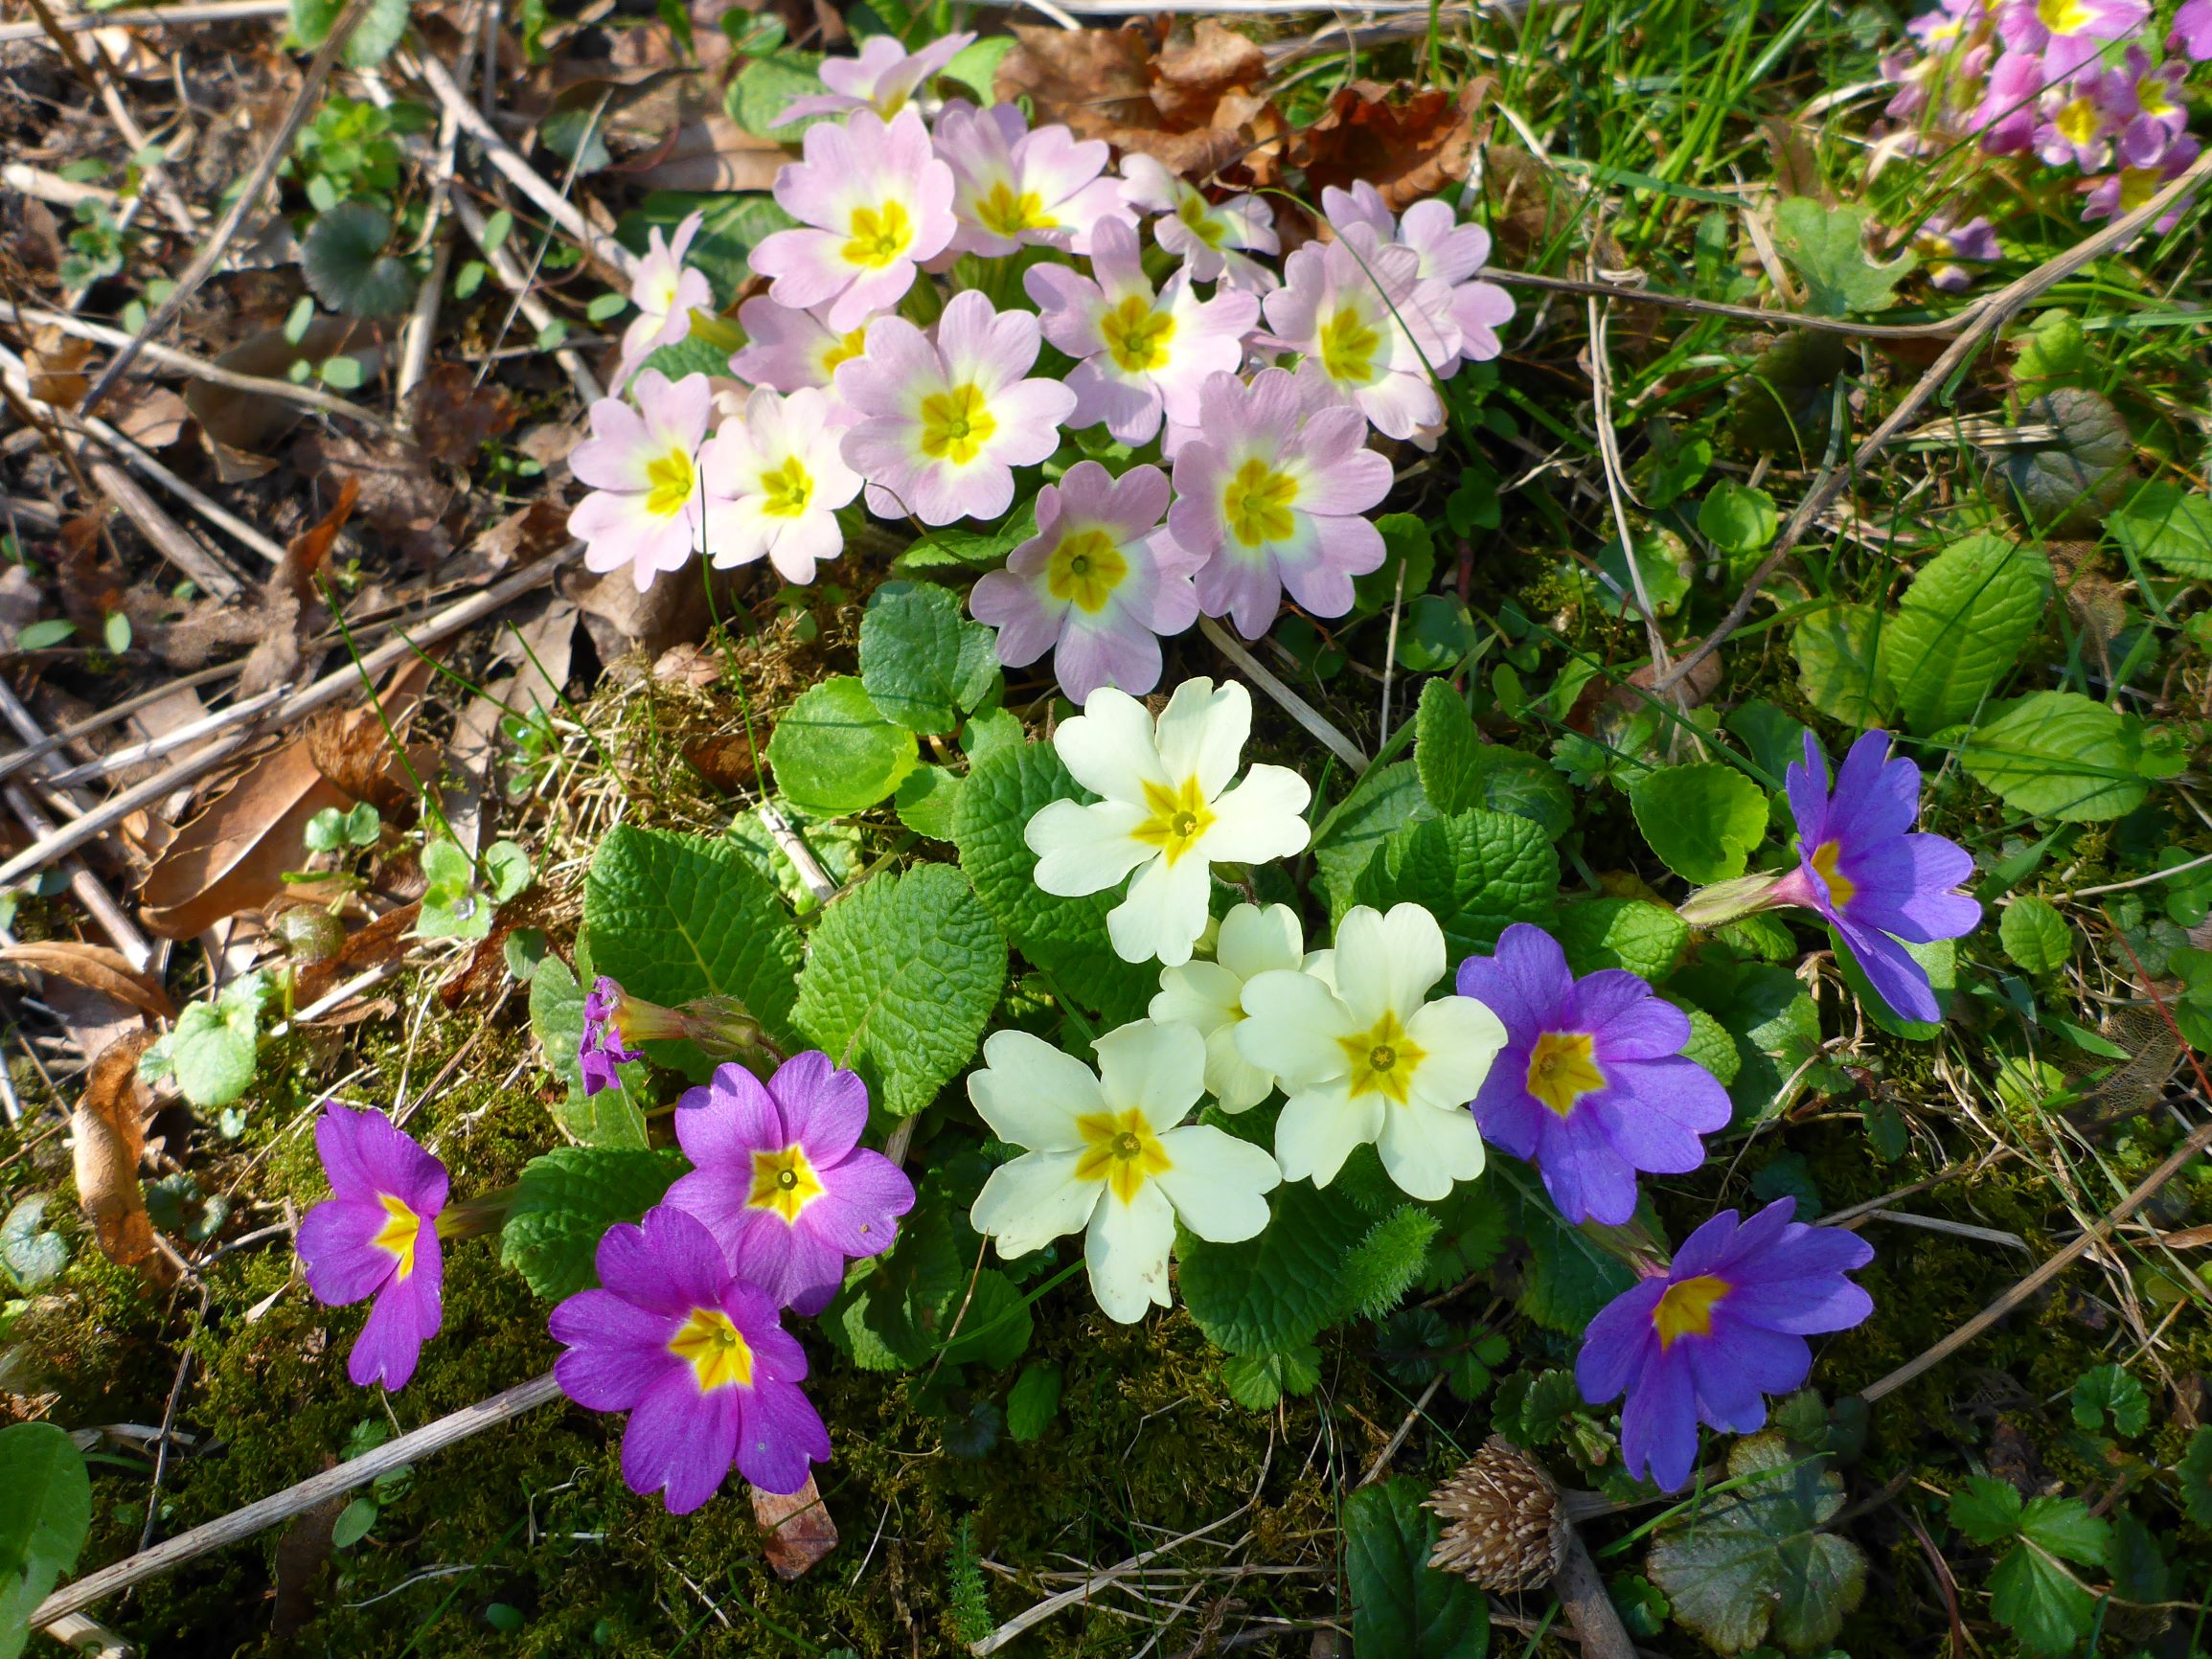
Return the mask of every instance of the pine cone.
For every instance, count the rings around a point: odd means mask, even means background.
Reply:
[[[1472,1460],[1434,1492],[1425,1505],[1447,1522],[1428,1564],[1461,1574],[1487,1591],[1505,1592],[1532,1588],[1549,1581],[1560,1568],[1568,1541],[1568,1520],[1556,1485],[1534,1457],[1494,1434]]]

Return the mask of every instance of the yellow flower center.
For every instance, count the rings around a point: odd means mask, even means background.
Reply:
[[[691,1366],[702,1395],[726,1387],[751,1387],[754,1362],[751,1347],[721,1309],[696,1307],[667,1344],[669,1351]]]
[[[880,208],[857,207],[853,211],[849,224],[849,237],[842,253],[849,263],[880,270],[903,255],[914,239],[914,230],[903,204],[894,200],[883,203]]]
[[[397,1278],[403,1282],[411,1278],[416,1262],[416,1252],[420,1235],[421,1219],[402,1198],[387,1193],[378,1193],[379,1200],[389,1217],[372,1240],[376,1247],[392,1256],[397,1264]]]
[[[1324,371],[1333,381],[1364,384],[1375,378],[1375,362],[1382,345],[1382,337],[1356,307],[1342,306],[1334,310],[1319,330],[1318,352]]]
[[[2037,0],[2037,16],[2053,34],[2069,35],[2082,30],[2095,19],[2096,11],[2086,0]]]
[[[1217,820],[1195,775],[1172,790],[1149,781],[1143,785],[1150,816],[1131,831],[1133,838],[1146,845],[1158,847],[1171,868]]]
[[[973,461],[996,429],[997,422],[987,408],[984,395],[972,383],[924,398],[920,407],[922,426],[921,445],[924,455],[962,466]]]
[[[2119,207],[2121,213],[2132,212],[2151,200],[2164,182],[2155,169],[2122,168],[2121,172],[2121,186]]]
[[[973,210],[978,223],[988,230],[1003,237],[1014,238],[1026,231],[1055,229],[1060,221],[1044,210],[1042,199],[1038,193],[1025,191],[1017,194],[1005,179],[993,183],[990,193],[977,200]]]
[[[752,1182],[746,1202],[748,1209],[771,1211],[787,1224],[794,1224],[808,1205],[826,1191],[800,1145],[794,1143],[779,1150],[753,1150],[752,1155]]]
[[[1607,1087],[1606,1076],[1593,1059],[1593,1037],[1587,1034],[1541,1033],[1532,1050],[1526,1076],[1526,1090],[1561,1118],[1569,1116],[1581,1098]]]
[[[1223,496],[1224,515],[1231,533],[1242,546],[1250,548],[1288,539],[1295,529],[1291,510],[1298,493],[1298,482],[1288,474],[1276,470],[1257,456],[1245,460],[1227,484]]]
[[[2167,96],[2168,82],[2155,77],[2145,77],[2135,88],[2139,111],[2145,116],[2155,118],[2173,112],[2178,106]]]
[[[640,308],[650,314],[665,316],[673,308],[679,288],[679,275],[677,270],[670,269],[664,272],[658,272],[647,279],[645,295]]]
[[[1396,1104],[1407,1104],[1411,1080],[1426,1053],[1410,1039],[1395,1012],[1386,1011],[1379,1021],[1366,1032],[1336,1038],[1351,1063],[1350,1090],[1355,1099],[1369,1094],[1380,1094]]]
[[[1116,1197],[1126,1204],[1133,1201],[1147,1181],[1174,1168],[1161,1142],[1152,1134],[1141,1112],[1133,1107],[1117,1114],[1105,1112],[1079,1115],[1075,1125],[1085,1143],[1074,1171],[1079,1180],[1106,1182]]]
[[[1176,210],[1176,216],[1208,248],[1220,250],[1225,238],[1226,226],[1214,216],[1205,199],[1194,192],[1185,192]]]
[[[864,352],[866,329],[864,325],[855,329],[831,345],[821,357],[821,367],[825,375],[833,375],[836,368],[844,362],[860,356]]]
[[[1132,294],[1126,297],[1101,320],[1101,331],[1113,363],[1125,373],[1144,373],[1161,368],[1168,359],[1167,346],[1177,327],[1172,313],[1156,312],[1143,296]]]
[[[1129,572],[1127,560],[1108,534],[1093,527],[1065,534],[1047,560],[1046,579],[1048,590],[1057,600],[1068,601],[1088,616],[1102,611]]]
[[[763,511],[775,517],[795,518],[807,512],[814,484],[810,472],[796,456],[787,458],[781,466],[763,474],[762,483],[764,498]]]
[[[682,450],[671,448],[647,464],[647,510],[657,518],[673,517],[683,511],[695,494],[696,471],[692,457]]]
[[[1811,860],[1812,866],[1827,886],[1832,906],[1839,912],[1844,910],[1856,894],[1856,884],[1840,874],[1836,867],[1841,851],[1839,842],[1832,839],[1821,843],[1814,852]]]
[[[1653,1309],[1653,1322],[1664,1352],[1684,1335],[1710,1336],[1713,1311],[1733,1289],[1725,1280],[1706,1274],[1670,1285]]]
[[[2087,145],[2095,135],[2098,124],[2098,110],[2093,101],[2086,96],[2070,100],[2058,113],[2053,125],[2068,144],[2079,148]]]

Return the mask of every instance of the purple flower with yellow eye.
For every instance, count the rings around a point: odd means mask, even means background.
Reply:
[[[1856,740],[1838,771],[1832,796],[1826,759],[1811,733],[1805,735],[1803,763],[1788,767],[1784,781],[1798,831],[1800,864],[1773,886],[1769,902],[1811,908],[1833,925],[1883,1002],[1898,1014],[1922,1022],[1936,1022],[1942,1015],[1927,972],[1903,945],[1965,936],[1980,923],[1979,902],[1955,890],[1974,870],[1971,854],[1940,834],[1912,833],[1922,779],[1917,764],[1890,757],[1890,735],[1875,729]]]
[[[555,1362],[556,1378],[566,1396],[589,1409],[630,1414],[622,1447],[623,1477],[639,1494],[661,1491],[671,1513],[686,1514],[711,1499],[734,1464],[747,1482],[769,1493],[789,1494],[805,1485],[810,1463],[828,1461],[832,1445],[821,1419],[798,1386],[809,1371],[803,1348],[782,1327],[770,1293],[733,1272],[713,1234],[695,1216],[665,1204],[649,1211],[640,1225],[617,1224],[602,1238],[595,1257],[601,1286],[570,1296],[550,1316],[551,1334],[569,1349]]]
[[[1665,1275],[1649,1278],[1612,1302],[1591,1321],[1577,1359],[1576,1379],[1585,1401],[1601,1405],[1624,1394],[1621,1444],[1625,1471],[1673,1492],[1685,1485],[1697,1461],[1699,1421],[1727,1433],[1754,1433],[1767,1421],[1764,1396],[1795,1390],[1812,1367],[1807,1335],[1851,1329],[1868,1317],[1874,1305],[1866,1291],[1843,1276],[1872,1261],[1872,1247],[1849,1231],[1794,1222],[1795,1199],[1784,1196],[1740,1224],[1738,1211],[1723,1211],[1690,1235]]]
[[[1458,969],[1457,991],[1489,1006],[1506,1027],[1507,1041],[1471,1105],[1484,1138],[1539,1168],[1553,1199],[1568,1222],[1626,1223],[1635,1210],[1637,1170],[1680,1174],[1699,1168],[1706,1154],[1700,1136],[1726,1126],[1733,1109],[1724,1089],[1709,1072],[1680,1053],[1692,1035],[1689,1017],[1631,973],[1611,968],[1576,979],[1558,942],[1537,926],[1519,922],[1504,929],[1493,957],[1466,959]]]
[[[847,1261],[889,1250],[897,1236],[897,1221],[915,1202],[912,1182],[883,1155],[857,1146],[869,1114],[863,1080],[817,1051],[800,1054],[782,1064],[765,1084],[737,1064],[718,1067],[710,1086],[685,1092],[674,1117],[679,1142],[696,1168],[670,1187],[666,1202],[702,1221],[720,1242],[733,1267],[783,1305],[808,1316],[819,1313],[836,1292]]]
[[[360,1387],[376,1382],[397,1391],[412,1376],[422,1345],[442,1324],[442,1256],[435,1220],[446,1202],[449,1179],[443,1164],[378,1113],[327,1103],[315,1130],[318,1148],[333,1195],[311,1210],[300,1225],[296,1245],[312,1294],[327,1306],[344,1306],[374,1298],[371,1313],[348,1359],[349,1376]]]

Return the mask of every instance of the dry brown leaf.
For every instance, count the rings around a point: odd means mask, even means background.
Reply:
[[[2169,1248],[2193,1248],[2212,1244],[2212,1225],[2202,1225],[2159,1235],[2159,1242]]]
[[[662,653],[652,666],[651,678],[658,683],[684,687],[695,690],[704,690],[718,682],[721,672],[720,659],[715,652],[698,644],[686,644],[674,647]]]
[[[790,1495],[776,1495],[749,1487],[756,1521],[764,1529],[764,1553],[772,1569],[786,1582],[797,1579],[833,1551],[838,1541],[837,1530],[810,1474],[803,1486]]]
[[[194,379],[185,388],[184,400],[215,450],[218,462],[243,466],[248,477],[267,472],[275,463],[266,459],[269,449],[306,417],[307,409],[298,402]],[[312,321],[296,344],[279,327],[260,330],[220,353],[215,360],[220,368],[265,378],[284,379],[295,360],[319,363],[341,353],[354,357],[366,377],[379,371],[384,355],[376,324],[321,316]]]
[[[735,794],[752,786],[758,780],[758,759],[755,745],[742,732],[716,736],[685,742],[680,751],[683,760],[707,783],[726,794]]]
[[[1347,188],[1360,179],[1374,185],[1394,213],[1466,178],[1474,148],[1473,117],[1492,83],[1477,78],[1455,96],[1435,88],[1388,87],[1373,81],[1357,81],[1337,91],[1324,115],[1291,140],[1290,161],[1305,171],[1308,198],[1316,200],[1324,187]]]
[[[159,982],[132,967],[127,958],[108,947],[77,941],[46,941],[0,946],[0,962],[63,978],[137,1008],[151,1017],[167,1020],[175,1018],[175,1008]]]
[[[506,435],[514,425],[517,416],[512,396],[497,383],[477,384],[469,371],[459,363],[445,362],[432,366],[407,400],[410,429],[429,459],[449,466],[466,466],[474,462],[486,441]]]
[[[171,389],[134,382],[111,397],[104,412],[112,424],[130,440],[148,449],[163,449],[176,443],[182,435],[191,413],[183,398]]]
[[[558,489],[490,525],[468,545],[467,556],[487,577],[530,564],[567,545],[571,538],[567,527],[569,508]]]
[[[748,132],[721,112],[708,109],[679,124],[647,166],[622,170],[641,188],[693,192],[765,192],[791,158],[780,145]]]
[[[1716,651],[1699,662],[1675,689],[1679,707],[1686,710],[1699,707],[1718,688],[1722,675],[1720,653]],[[1609,699],[1615,705],[1633,712],[1649,706],[1652,700],[1651,689],[1656,678],[1653,666],[1648,661],[1628,675],[1626,682],[1610,691]],[[1686,655],[1699,643],[1691,640],[1677,648],[1676,655]]]
[[[419,900],[399,906],[349,934],[335,955],[301,967],[294,999],[302,1008],[312,1004],[349,979],[401,959],[421,910]]]
[[[138,1175],[146,1117],[152,1096],[136,1073],[139,1057],[152,1040],[151,1033],[141,1033],[117,1040],[93,1059],[72,1124],[75,1177],[81,1205],[104,1255],[121,1265],[138,1267],[159,1285],[172,1283],[175,1270],[157,1248]]]
[[[293,446],[290,459],[304,475],[323,479],[334,486],[350,479],[358,486],[358,511],[370,527],[387,536],[403,556],[427,564],[445,555],[451,543],[441,522],[454,497],[454,489],[443,483],[419,448],[398,440],[363,438],[329,431],[306,433]]]
[[[91,342],[65,334],[58,329],[51,326],[36,329],[24,354],[33,398],[51,405],[72,407],[82,398],[89,387],[89,377],[80,371],[93,349]]]
[[[298,679],[306,648],[320,629],[328,608],[315,580],[336,536],[352,513],[358,491],[355,480],[342,482],[337,500],[328,515],[289,541],[284,558],[265,582],[259,599],[258,638],[241,670],[238,695],[245,697]]]

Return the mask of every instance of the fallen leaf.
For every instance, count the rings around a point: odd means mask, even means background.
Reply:
[[[720,111],[707,110],[682,121],[647,166],[622,170],[643,189],[693,192],[765,192],[791,158],[782,146],[748,132]]]
[[[401,959],[420,913],[420,901],[399,905],[349,934],[336,954],[301,967],[295,989],[295,1002],[302,1008],[312,1004],[348,980]]]
[[[721,673],[720,660],[715,652],[698,644],[686,644],[673,647],[662,653],[653,666],[651,676],[656,682],[704,691],[718,682]]]
[[[467,557],[485,577],[531,564],[567,545],[571,538],[566,525],[570,508],[558,490],[504,516],[483,532],[468,545]]]
[[[341,1492],[300,1513],[284,1532],[275,1553],[274,1609],[270,1633],[272,1643],[284,1643],[299,1631],[318,1611],[318,1589],[323,1571],[333,1551],[333,1534],[336,1521],[352,1496]]]
[[[1719,686],[1722,672],[1720,654],[1717,650],[1698,663],[1686,677],[1673,689],[1682,710],[1694,709],[1701,705]],[[1615,705],[1635,712],[1651,705],[1650,690],[1656,678],[1653,665],[1648,661],[1627,676],[1626,682],[1610,691],[1609,699]],[[1676,657],[1687,655],[1699,642],[1689,640],[1676,648]]]
[[[588,633],[603,663],[611,664],[640,647],[654,660],[673,646],[703,639],[713,619],[702,581],[692,572],[689,580],[659,580],[641,594],[627,569],[600,575],[577,570],[563,574],[560,590],[580,607]],[[726,612],[735,585],[725,573],[713,573],[718,602]]]
[[[139,1057],[152,1040],[152,1033],[141,1033],[111,1043],[91,1062],[83,1093],[73,1114],[72,1132],[75,1176],[80,1203],[104,1255],[121,1265],[137,1267],[164,1287],[174,1280],[174,1269],[156,1247],[137,1170],[144,1145],[144,1124],[152,1097],[136,1073]]]
[[[426,779],[435,764],[435,753],[412,745],[406,750],[407,769],[399,768],[393,742],[405,734],[437,671],[434,660],[412,656],[395,667],[372,706],[324,712],[309,722],[304,737],[317,770],[354,801],[366,801],[387,812],[413,795],[415,779]]]
[[[171,389],[134,382],[111,397],[104,413],[111,424],[143,448],[157,450],[173,445],[182,435],[191,413],[183,398]]]
[[[708,784],[727,794],[736,794],[751,786],[759,779],[755,745],[741,733],[716,736],[685,742],[680,751],[682,757]]]
[[[308,415],[305,405],[259,392],[195,380],[187,385],[183,399],[215,449],[219,465],[227,454],[252,477],[264,473],[274,466],[266,452]],[[216,357],[217,367],[259,377],[284,379],[296,360],[318,364],[340,354],[353,356],[365,378],[380,371],[384,355],[380,328],[369,321],[317,316],[295,344],[280,328],[262,329]]]
[[[749,1488],[755,1518],[766,1534],[763,1544],[765,1557],[780,1579],[789,1581],[799,1578],[833,1551],[838,1541],[837,1530],[810,1474],[799,1490],[787,1495],[770,1494],[757,1488]]]
[[[2203,1225],[2159,1235],[2159,1242],[2169,1248],[2193,1248],[2212,1244],[2212,1225]]]
[[[298,678],[305,650],[321,627],[329,610],[315,580],[338,534],[352,514],[359,489],[355,480],[343,480],[336,502],[324,518],[288,541],[285,557],[264,583],[259,599],[258,640],[241,669],[238,694],[245,698]]]
[[[61,977],[137,1008],[153,1018],[174,1019],[175,1008],[159,981],[134,968],[122,953],[105,946],[66,940],[28,943],[0,947],[0,962]]]
[[[339,484],[351,478],[358,487],[358,511],[369,526],[389,539],[403,557],[427,563],[445,556],[450,544],[441,521],[455,496],[452,489],[441,481],[420,449],[397,439],[357,437],[327,430],[307,433],[293,446],[290,459],[303,474]]]
[[[59,329],[50,326],[35,329],[24,355],[32,397],[38,401],[60,407],[72,407],[82,398],[89,387],[89,377],[80,370],[93,349],[91,342],[65,334]]]
[[[435,462],[464,467],[475,462],[484,443],[513,429],[517,417],[512,395],[496,383],[476,384],[474,375],[463,365],[449,362],[433,365],[410,397],[407,405],[410,429],[425,454]]]
[[[1289,160],[1304,170],[1309,199],[1317,199],[1325,187],[1346,188],[1362,179],[1375,187],[1394,213],[1466,178],[1474,150],[1473,116],[1494,83],[1478,77],[1455,96],[1438,89],[1413,89],[1361,80],[1339,89],[1320,118],[1291,139]]]

